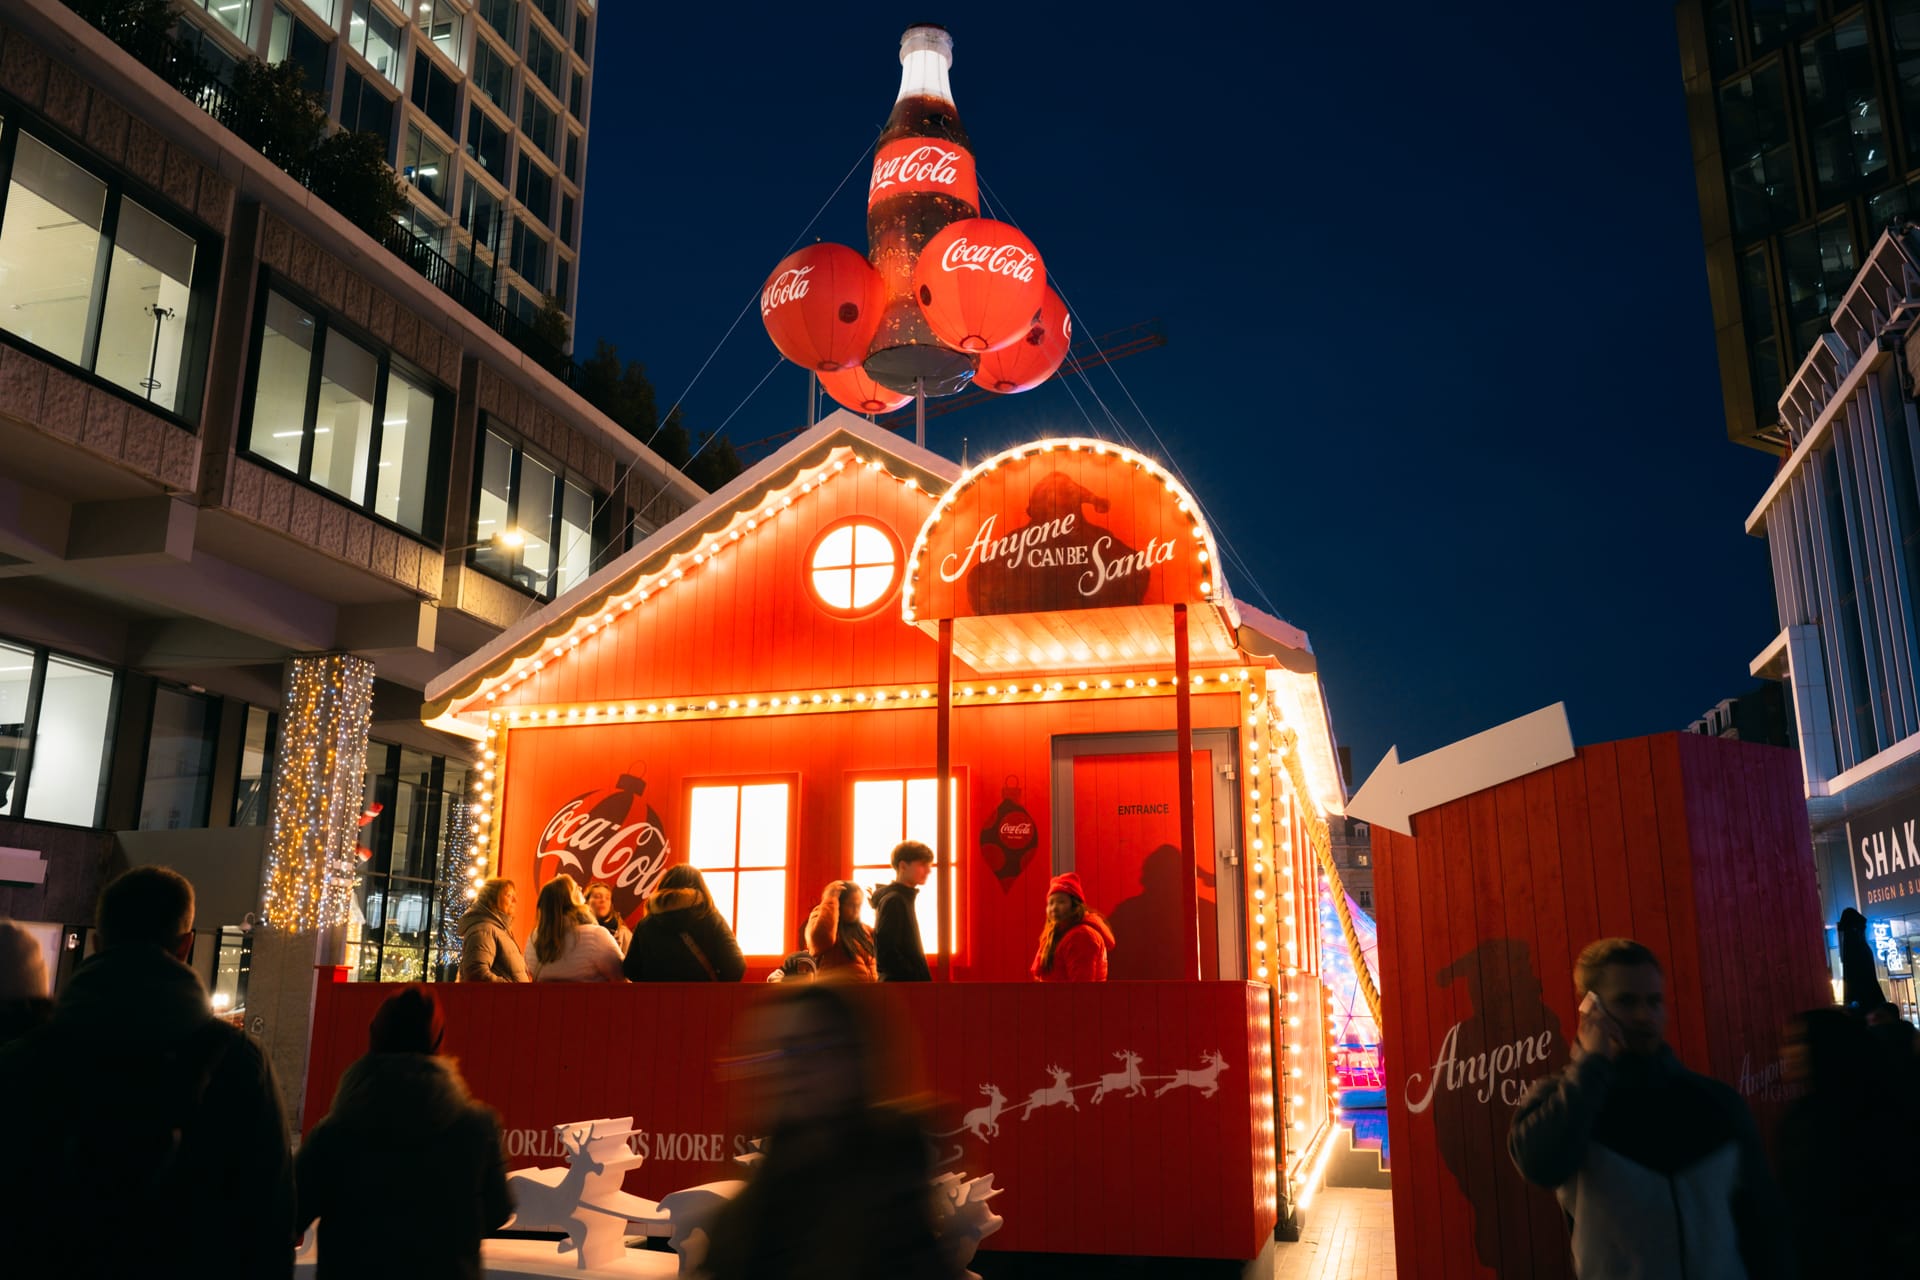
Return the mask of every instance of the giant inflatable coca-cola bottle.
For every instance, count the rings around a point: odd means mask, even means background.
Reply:
[[[976,358],[943,345],[933,334],[913,296],[913,274],[920,251],[932,237],[955,220],[978,217],[977,179],[967,134],[958,116],[949,82],[953,43],[944,27],[920,24],[907,30],[901,41],[902,80],[896,103],[878,142],[868,200],[869,259],[887,287],[887,304],[864,366],[869,378],[899,393],[912,394],[921,378],[928,396],[948,395],[963,388],[974,374]]]

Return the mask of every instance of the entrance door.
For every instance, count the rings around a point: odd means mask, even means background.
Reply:
[[[1182,957],[1182,855],[1179,824],[1177,751],[1172,733],[1059,737],[1054,740],[1055,871],[1076,870],[1094,908],[1106,915],[1117,940],[1108,960],[1110,980],[1190,979],[1196,971],[1192,957]],[[1200,977],[1207,980],[1242,977],[1237,799],[1230,765],[1236,758],[1231,735],[1223,730],[1196,734],[1193,757]]]

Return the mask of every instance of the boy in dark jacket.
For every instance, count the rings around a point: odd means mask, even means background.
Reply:
[[[1554,1191],[1570,1223],[1574,1269],[1580,1279],[1783,1276],[1792,1273],[1776,1190],[1748,1109],[1732,1087],[1685,1070],[1665,1042],[1664,976],[1655,954],[1638,942],[1618,937],[1589,944],[1577,961],[1574,980],[1583,998],[1574,1060],[1563,1073],[1537,1081],[1522,1100],[1511,1123],[1508,1151],[1526,1179]]]
[[[432,995],[411,987],[384,1001],[370,1025],[369,1052],[342,1075],[330,1112],[309,1134],[296,1156],[299,1226],[319,1220],[318,1278],[390,1275],[428,1280],[477,1280],[482,1274],[481,1239],[511,1218],[514,1205],[506,1180],[500,1130],[494,1112],[471,1099],[453,1062],[437,1055],[443,1023]]]
[[[879,979],[886,982],[931,981],[916,910],[917,895],[934,868],[934,853],[925,844],[915,841],[903,841],[892,851],[891,860],[896,880],[875,890],[872,897],[876,921],[873,935]]]

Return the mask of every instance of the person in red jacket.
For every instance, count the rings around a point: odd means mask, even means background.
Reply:
[[[864,889],[852,881],[833,881],[824,889],[820,903],[810,913],[803,936],[807,950],[815,961],[821,978],[832,974],[840,979],[870,982],[878,980],[873,938],[859,916],[865,901]]]
[[[1114,936],[1103,917],[1088,907],[1078,874],[1070,872],[1055,876],[1050,883],[1047,904],[1048,920],[1042,931],[1031,972],[1035,980],[1045,982],[1102,982],[1108,978],[1107,952],[1115,945]]]

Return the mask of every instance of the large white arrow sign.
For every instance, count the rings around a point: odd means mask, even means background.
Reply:
[[[1412,815],[1572,758],[1574,750],[1564,703],[1557,703],[1404,763],[1393,746],[1347,806],[1348,815],[1410,836]]]

